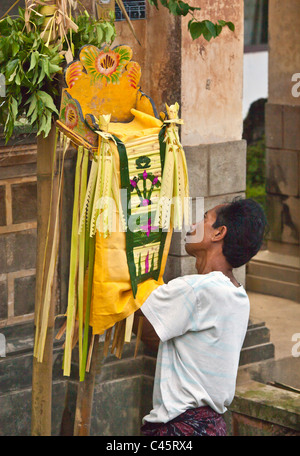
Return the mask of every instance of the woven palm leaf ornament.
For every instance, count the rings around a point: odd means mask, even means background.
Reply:
[[[80,381],[84,380],[90,361],[96,335],[105,335],[104,356],[110,352],[121,358],[124,344],[131,341],[134,312],[139,308],[155,288],[163,284],[163,275],[169,250],[173,227],[181,228],[186,212],[184,206],[185,199],[188,195],[188,178],[184,152],[179,140],[178,127],[182,122],[178,117],[179,105],[167,106],[168,119],[163,121],[159,118],[152,100],[142,92],[139,84],[141,73],[140,64],[131,61],[133,51],[127,46],[118,46],[112,49],[98,49],[94,46],[83,46],[77,59],[66,68],[65,77],[67,88],[62,91],[60,115],[57,126],[60,135],[67,145],[66,138],[77,150],[77,161],[75,174],[68,297],[65,324],[58,333],[57,338],[65,334],[63,369],[64,375],[69,376],[71,371],[72,350],[78,343]],[[141,329],[139,325],[136,346],[137,351]]]
[[[178,129],[177,125],[184,124],[182,120],[178,118],[179,105],[177,102],[171,106],[166,105],[168,117],[163,123],[167,126],[164,140],[166,143],[166,151],[164,172],[162,182],[158,207],[155,219],[155,223],[165,229],[168,229],[171,222],[174,229],[181,230],[183,225],[183,214],[185,214],[185,223],[190,225],[190,213],[188,205],[189,192],[188,175],[186,160],[184,151],[179,139]]]

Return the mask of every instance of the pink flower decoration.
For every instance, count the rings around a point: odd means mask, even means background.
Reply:
[[[148,251],[145,261],[145,273],[148,273],[149,271],[149,253]]]
[[[142,229],[147,232],[146,233],[147,237],[149,237],[149,236],[152,230],[153,231],[157,231],[159,227],[151,226],[151,218],[148,219],[148,224],[146,225],[141,226],[141,230]]]
[[[143,175],[143,179],[146,180],[148,175],[146,171],[147,170],[144,170]]]
[[[142,203],[143,205],[144,206],[150,205],[149,204],[149,200],[148,199],[144,199]]]
[[[130,180],[131,185],[134,187],[138,186],[137,185],[136,181],[134,180]]]
[[[158,177],[155,177],[153,180],[152,184],[155,185],[158,181]]]

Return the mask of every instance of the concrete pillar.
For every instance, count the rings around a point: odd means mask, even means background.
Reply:
[[[300,93],[297,82],[300,78],[299,72],[300,62],[300,3],[296,0],[288,0],[284,2],[277,0],[270,0],[269,5],[269,97],[266,106],[266,162],[268,219],[270,227],[268,238],[268,250],[259,253],[249,267],[249,275],[247,275],[247,283],[252,290],[287,298],[300,302],[300,257],[299,253],[300,223],[300,134],[299,126],[300,114]]]

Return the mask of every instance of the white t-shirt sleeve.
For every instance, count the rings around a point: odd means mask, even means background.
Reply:
[[[165,341],[184,334],[189,331],[194,329],[197,318],[197,304],[194,290],[183,278],[177,278],[155,289],[141,307],[141,311],[153,326],[161,341]]]

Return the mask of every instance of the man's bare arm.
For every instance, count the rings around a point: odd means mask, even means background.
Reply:
[[[156,352],[158,351],[158,348],[160,340],[152,325],[151,324],[144,315],[140,309],[139,309],[135,312],[134,316],[133,331],[136,335],[137,333],[138,327],[139,317],[143,317],[143,323],[141,339],[148,347],[150,349]]]

